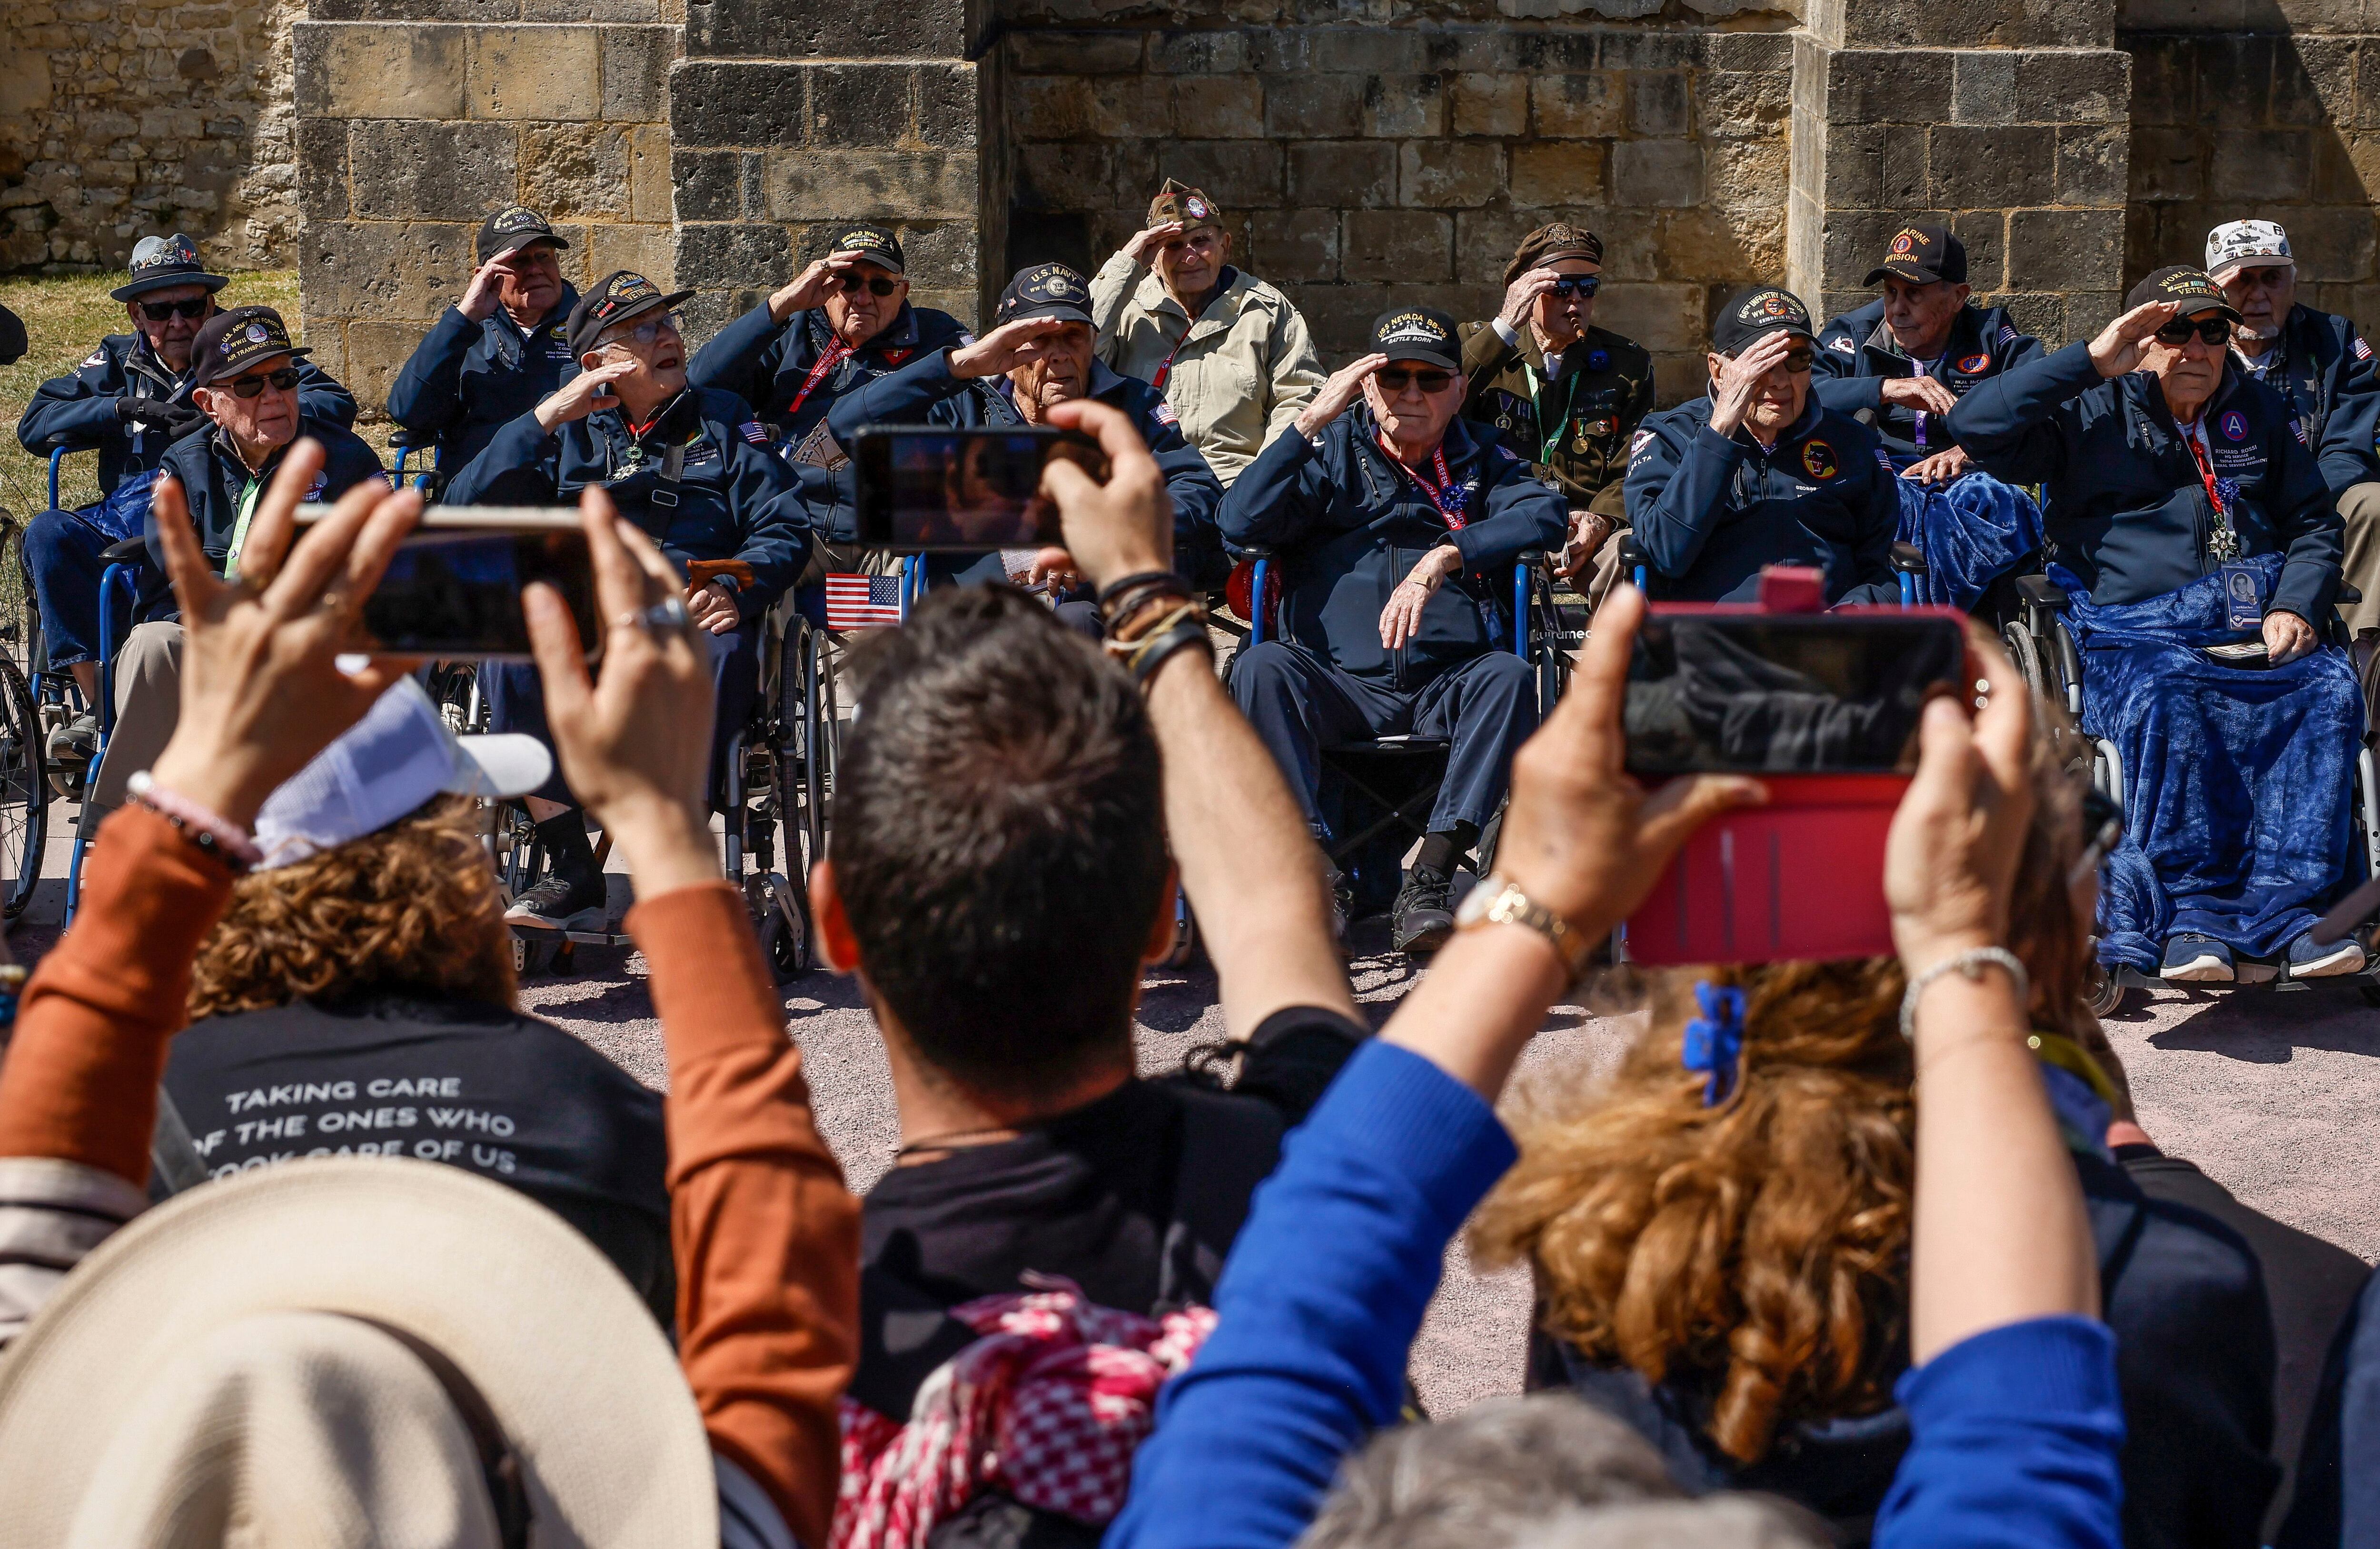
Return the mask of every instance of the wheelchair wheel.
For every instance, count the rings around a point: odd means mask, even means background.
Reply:
[[[2115,974],[2095,960],[2085,979],[2084,997],[2087,1006],[2095,1017],[2103,1020],[2122,1010],[2131,994],[2128,987],[2119,983]]]
[[[49,796],[43,744],[45,734],[29,685],[14,661],[0,655],[0,914],[12,922],[21,914],[30,902],[39,878],[46,833],[46,819]]]

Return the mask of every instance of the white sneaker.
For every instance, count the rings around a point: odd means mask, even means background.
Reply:
[[[2169,983],[2232,982],[2236,977],[2233,959],[2227,946],[2213,938],[2196,933],[2183,933],[2168,940],[2158,976]]]
[[[2308,938],[2292,946],[2289,968],[2291,977],[2300,979],[2352,974],[2363,970],[2366,959],[2364,951],[2351,938],[2343,938],[2326,950],[2313,946]],[[2300,951],[2314,954],[2302,961],[2299,961]]]

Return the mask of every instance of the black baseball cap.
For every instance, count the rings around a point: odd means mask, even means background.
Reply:
[[[1090,298],[1087,280],[1075,270],[1059,262],[1031,265],[1016,272],[1000,296],[994,314],[995,326],[1030,319],[1053,318],[1096,325],[1089,309]]]
[[[896,235],[890,227],[880,224],[860,222],[848,224],[834,229],[827,247],[827,253],[850,252],[892,272],[905,272],[905,259]]]
[[[1370,333],[1367,353],[1386,355],[1390,360],[1415,360],[1456,371],[1462,371],[1461,348],[1453,318],[1445,312],[1428,308],[1407,308],[1383,313],[1374,321]]]
[[[117,301],[128,301],[150,291],[193,284],[204,286],[212,294],[228,284],[228,277],[205,272],[191,237],[177,233],[168,236],[147,236],[136,244],[130,258],[128,282],[109,293]]]
[[[476,239],[477,260],[482,264],[540,239],[565,250],[571,245],[556,235],[545,217],[528,207],[510,206],[489,216],[479,228]]]
[[[652,310],[674,308],[696,294],[692,289],[665,293],[647,278],[632,272],[619,271],[604,276],[574,306],[565,327],[571,355],[581,357],[595,347],[596,341],[606,329]]]
[[[1874,287],[1888,275],[1920,285],[1943,281],[1963,284],[1968,276],[1967,254],[1962,243],[1945,227],[1932,224],[1916,224],[1901,226],[1890,241],[1886,258],[1867,274],[1862,284]]]
[[[2228,303],[2209,274],[2202,270],[2177,265],[2158,268],[2133,287],[2125,299],[2126,311],[2152,302],[2173,302],[2179,306],[2178,318],[2193,317],[2214,309],[2234,322],[2241,321],[2240,313]]]
[[[1809,310],[1794,294],[1776,286],[1755,286],[1739,292],[1725,304],[1712,325],[1711,345],[1715,352],[1733,357],[1767,335],[1779,331],[1805,339],[1815,339]]]
[[[302,357],[310,353],[307,348],[294,345],[283,319],[273,308],[247,305],[218,313],[202,324],[192,341],[193,386],[205,386],[241,375],[255,364],[280,356]]]

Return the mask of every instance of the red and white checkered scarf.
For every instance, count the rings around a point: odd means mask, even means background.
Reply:
[[[917,1394],[908,1424],[898,1424],[847,1397],[841,1401],[842,1475],[831,1549],[921,1549],[934,1525],[953,1515],[978,1490],[997,1485],[1022,1503],[1097,1525],[1111,1520],[1126,1499],[1133,1453],[1153,1428],[1155,1394],[1166,1378],[1185,1369],[1217,1322],[1213,1311],[1197,1306],[1156,1319],[1090,1304],[1074,1283],[1053,1277],[1027,1276],[1031,1292],[984,1297],[952,1311],[982,1337],[929,1375]]]

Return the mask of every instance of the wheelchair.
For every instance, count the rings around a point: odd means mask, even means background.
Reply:
[[[399,489],[409,479],[427,503],[435,503],[442,496],[445,480],[441,452],[436,436],[398,426],[392,430],[388,442],[395,456],[392,474]]]
[[[1390,906],[1400,885],[1404,855],[1424,836],[1451,746],[1448,739],[1395,734],[1321,747],[1323,807],[1335,817],[1328,858],[1351,881],[1358,915],[1381,913]],[[1551,710],[1567,683],[1572,660],[1565,645],[1571,633],[1557,603],[1547,554],[1532,551],[1517,555],[1512,573],[1510,650],[1535,667],[1535,695],[1541,717]],[[1245,646],[1260,645],[1276,630],[1279,599],[1273,588],[1279,555],[1266,547],[1238,549],[1249,566]],[[1475,842],[1476,876],[1492,870],[1507,804],[1500,803]],[[1176,904],[1183,932],[1189,928],[1186,904]]]

